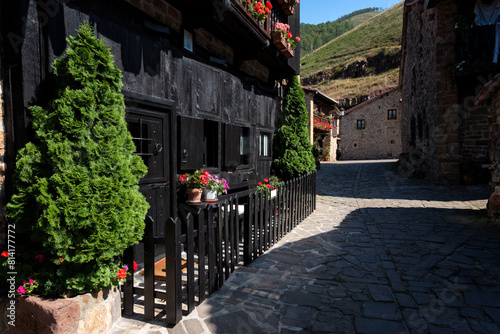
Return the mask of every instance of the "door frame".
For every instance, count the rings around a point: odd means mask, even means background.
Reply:
[[[152,108],[156,110],[163,110],[169,123],[167,131],[168,131],[167,136],[171,147],[168,148],[170,152],[170,157],[168,165],[166,167],[169,171],[169,179],[166,181],[170,183],[170,193],[168,194],[170,198],[168,205],[170,206],[172,218],[177,218],[177,168],[176,170],[177,162],[177,132],[175,112],[174,110],[175,102],[170,100],[158,98],[128,91],[122,90],[122,94],[124,95],[125,105],[128,106],[136,107],[145,109]]]

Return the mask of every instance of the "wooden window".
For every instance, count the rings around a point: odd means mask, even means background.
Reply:
[[[240,148],[240,161],[241,165],[249,165],[250,163],[250,130],[249,128],[241,127],[240,130],[240,136],[239,140]]]
[[[270,157],[271,155],[271,151],[270,146],[271,142],[270,137],[271,137],[270,133],[262,132],[259,137],[259,156],[262,157]]]
[[[216,168],[219,164],[219,123],[214,121],[193,118],[181,116],[179,122],[179,160],[181,170],[194,170],[202,168]]]
[[[225,169],[231,171],[241,164],[240,150],[241,150],[240,143],[241,131],[241,127],[229,124],[224,124],[224,146],[223,144],[224,151],[224,165]]]
[[[389,120],[393,120],[397,119],[397,110],[395,109],[390,109],[388,110],[387,119]]]
[[[356,128],[359,129],[365,129],[365,120],[363,119],[359,120],[357,120],[357,123]]]

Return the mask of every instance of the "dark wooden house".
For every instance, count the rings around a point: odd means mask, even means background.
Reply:
[[[253,17],[243,0],[24,0],[0,2],[0,50],[1,110],[3,118],[3,151],[5,178],[2,184],[7,200],[13,189],[12,180],[16,153],[28,140],[30,118],[27,108],[33,104],[44,105],[50,95],[51,85],[52,62],[65,53],[67,36],[74,35],[81,22],[88,21],[94,25],[96,34],[109,45],[117,65],[123,72],[123,93],[126,99],[127,121],[137,147],[137,154],[141,155],[149,168],[149,174],[142,180],[141,187],[151,205],[150,213],[154,219],[160,221],[177,215],[178,192],[177,183],[179,174],[202,168],[226,178],[233,191],[252,186],[257,180],[269,176],[271,168],[272,139],[275,128],[275,118],[281,107],[280,86],[282,80],[299,72],[299,47],[294,50],[294,56],[286,55],[272,43],[272,30],[277,22],[288,23],[294,37],[299,35],[299,4],[292,15],[287,15],[277,1],[271,0],[272,8],[263,24]]]

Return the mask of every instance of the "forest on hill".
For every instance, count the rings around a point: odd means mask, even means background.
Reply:
[[[379,92],[398,85],[399,79],[399,69],[401,57],[401,42],[404,1],[388,9],[377,13],[373,17],[301,58],[301,77],[302,85],[320,89],[325,94],[335,99],[352,98],[367,95],[375,95]]]
[[[334,21],[329,21],[325,23],[315,24],[311,24],[301,23],[301,54],[305,55],[312,52],[328,42],[350,30],[379,13],[383,9],[376,7],[369,8],[361,9],[343,16]]]

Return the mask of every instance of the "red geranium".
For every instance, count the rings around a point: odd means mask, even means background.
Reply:
[[[117,274],[118,274],[118,280],[122,280],[122,279],[126,278],[126,269],[120,269]]]
[[[4,251],[0,254],[2,257],[9,257],[9,256],[8,252]]]

